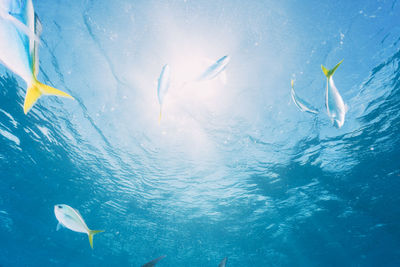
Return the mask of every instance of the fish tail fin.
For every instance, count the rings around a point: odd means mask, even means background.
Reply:
[[[329,70],[327,69],[321,64],[321,67],[323,72],[327,78],[331,77],[329,75]]]
[[[98,233],[104,232],[104,230],[89,230],[88,235],[91,248],[93,249],[93,236]]]
[[[25,98],[24,105],[24,113],[27,114],[28,112],[42,95],[42,94],[47,95],[53,95],[74,99],[73,97],[68,94],[64,92],[47,85],[41,83],[35,78],[34,78],[32,83],[28,88]]]
[[[291,86],[293,89],[294,85],[294,81],[295,80],[291,79]]]
[[[335,72],[336,70],[340,65],[343,62],[343,58],[333,69],[329,70],[322,65],[321,66],[322,70],[327,78],[329,79]]]

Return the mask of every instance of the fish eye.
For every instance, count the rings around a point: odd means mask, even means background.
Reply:
[[[57,208],[62,209],[62,206],[60,205],[57,206],[59,207]]]

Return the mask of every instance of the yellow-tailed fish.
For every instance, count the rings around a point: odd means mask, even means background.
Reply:
[[[345,120],[345,116],[347,108],[340,94],[335,85],[332,77],[336,70],[343,61],[342,59],[332,70],[326,69],[322,64],[321,66],[322,70],[327,78],[326,93],[326,103],[327,113],[335,127],[339,128],[343,126]]]
[[[317,109],[313,107],[306,101],[297,96],[297,95],[294,90],[294,82],[295,81],[291,80],[291,96],[293,101],[300,111],[305,112],[313,113],[314,114],[318,114],[318,110]]]
[[[166,257],[164,254],[163,256],[161,256],[141,266],[142,267],[153,267],[162,259]]]
[[[91,248],[93,249],[93,236],[98,233],[105,231],[101,230],[90,230],[87,226],[85,222],[79,212],[71,207],[65,204],[59,204],[54,206],[54,210],[56,218],[59,222],[57,226],[57,232],[62,226],[76,232],[85,233],[88,235]]]
[[[219,267],[225,267],[227,262],[227,259],[229,258],[226,257],[220,262]]]
[[[42,94],[47,95],[55,95],[69,98],[73,97],[66,93],[41,83],[37,80],[38,66],[38,48],[39,42],[28,33],[33,32],[35,37],[41,28],[39,21],[34,12],[32,0],[24,0],[20,1],[14,0],[2,0],[1,9],[4,14],[12,16],[14,19],[6,19],[0,20],[0,62],[13,72],[22,78],[27,84],[27,90],[24,103],[24,113],[26,114],[32,107]],[[15,19],[25,26],[15,26],[19,24],[12,20]],[[26,26],[28,31],[20,30]]]
[[[167,64],[163,66],[163,67],[158,80],[158,85],[157,89],[159,105],[160,105],[159,122],[161,121],[162,111],[162,107],[164,99],[165,96],[169,88],[170,84],[170,68],[168,64]]]
[[[225,70],[227,66],[230,61],[230,57],[227,55],[225,55],[225,56],[219,59],[214,63],[207,68],[198,78],[197,81],[201,81],[212,80]]]

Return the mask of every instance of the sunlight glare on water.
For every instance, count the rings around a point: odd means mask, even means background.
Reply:
[[[227,266],[394,266],[400,265],[398,225],[399,188],[400,74],[400,30],[398,19],[400,8],[398,1],[250,1],[228,0],[204,1],[159,0],[69,1],[32,0],[42,25],[39,80],[72,95],[76,101],[49,96],[42,97],[26,116],[22,111],[27,85],[16,75],[0,64],[0,266],[140,266],[162,255],[167,255],[156,266],[217,266],[224,257],[228,257]],[[324,106],[326,79],[320,65],[331,68],[344,59],[334,75],[335,84],[348,108],[344,125],[340,129],[334,128]],[[58,230],[53,206],[62,202],[79,210],[89,228],[106,230],[94,237],[94,250],[89,247],[87,236],[65,229]],[[162,119],[158,122],[160,107],[157,95],[157,84],[162,69],[167,63],[171,71],[171,84],[164,100]],[[195,81],[205,70],[226,54],[230,59],[225,71],[212,80]],[[301,112],[292,101],[290,93],[292,78],[298,95],[320,111],[318,115]]]

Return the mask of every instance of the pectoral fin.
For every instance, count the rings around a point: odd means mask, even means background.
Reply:
[[[58,223],[57,226],[56,231],[58,231],[64,226],[60,223]]]

